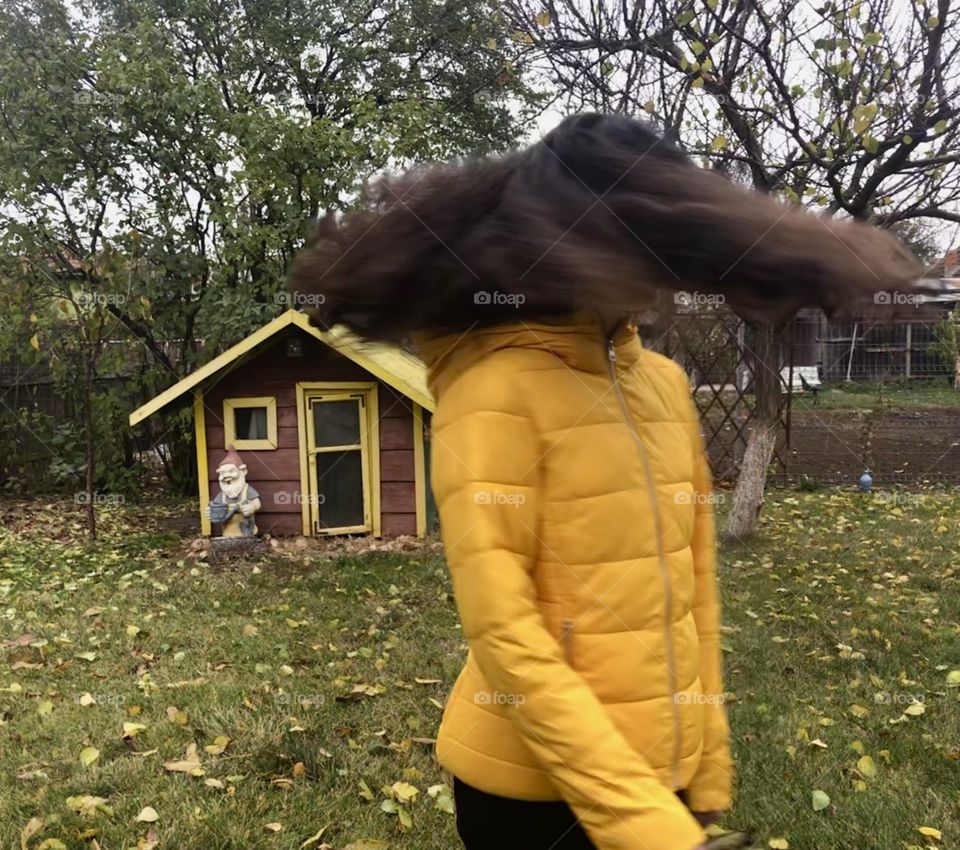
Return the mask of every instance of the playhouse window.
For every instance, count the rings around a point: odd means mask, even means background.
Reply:
[[[251,449],[268,450],[277,448],[277,418],[275,397],[226,398],[223,403],[224,448],[234,447],[238,450]]]

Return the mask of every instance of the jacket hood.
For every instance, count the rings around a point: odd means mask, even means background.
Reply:
[[[604,371],[608,368],[609,342],[614,342],[618,360],[629,366],[639,357],[641,348],[636,325],[631,316],[626,316],[608,334],[600,314],[592,311],[579,311],[547,320],[518,321],[443,334],[416,333],[413,340],[418,353],[428,368],[428,384],[435,398],[439,398],[451,379],[480,359],[498,350],[512,348],[547,351],[570,369],[592,372]]]

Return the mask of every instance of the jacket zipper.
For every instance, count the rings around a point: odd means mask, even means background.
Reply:
[[[665,618],[664,631],[667,653],[672,715],[674,727],[674,741],[672,771],[674,790],[679,790],[680,727],[679,710],[676,700],[677,687],[675,667],[675,654],[672,635],[672,591],[669,572],[662,546],[662,526],[658,500],[647,451],[634,426],[633,421],[621,389],[616,370],[616,352],[614,339],[608,338],[607,343],[609,374],[625,424],[638,448],[644,469],[648,494],[651,504],[655,529],[658,560],[664,589],[665,609]]]

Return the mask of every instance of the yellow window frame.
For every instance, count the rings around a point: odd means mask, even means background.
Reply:
[[[296,386],[300,458],[302,528],[304,536],[324,536],[355,533],[370,533],[380,537],[380,486],[378,394],[376,382],[299,382]],[[323,452],[341,451],[357,448],[361,454],[361,467],[364,521],[362,525],[327,528],[319,527],[322,508],[313,490],[316,479],[316,454]],[[311,415],[312,404],[333,401],[347,401],[355,397],[361,406],[360,425],[360,443],[341,446],[315,446]]]
[[[224,448],[228,450],[231,446],[237,450],[274,450],[278,447],[277,428],[277,406],[276,397],[238,397],[223,399]],[[258,439],[237,439],[234,412],[238,409],[260,408],[266,408],[267,430],[267,437]]]

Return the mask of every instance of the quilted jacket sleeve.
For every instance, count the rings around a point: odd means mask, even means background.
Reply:
[[[433,485],[439,508],[445,546],[464,632],[479,668],[494,689],[513,698],[510,715],[521,738],[549,773],[559,793],[574,810],[598,850],[693,850],[706,839],[698,824],[610,721],[594,693],[565,661],[555,638],[548,631],[535,601],[536,591],[531,572],[538,548],[538,475],[541,447],[536,429],[525,413],[525,394],[517,388],[516,376],[500,372],[492,382],[476,379],[451,388],[435,418],[432,441]]]
[[[715,569],[716,558],[714,514],[711,498],[712,488],[711,478],[702,443],[698,413],[691,401],[689,407],[691,436],[695,460],[694,487],[697,494],[694,532],[692,545],[695,571],[695,591],[693,611],[699,637],[701,661],[700,677],[703,690],[708,699],[704,706],[705,715],[703,752],[699,769],[687,790],[687,801],[694,812],[726,811],[731,805],[732,766],[726,710],[723,704],[722,657],[719,642],[721,616]],[[684,378],[684,392],[688,388]]]

